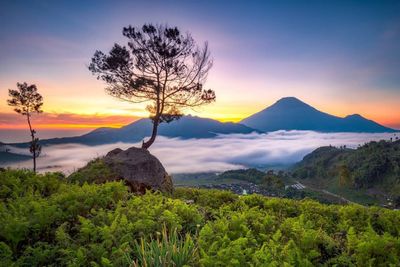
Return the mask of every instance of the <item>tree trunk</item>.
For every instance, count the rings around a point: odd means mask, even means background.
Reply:
[[[36,151],[34,151],[33,156],[33,170],[36,174]]]
[[[34,143],[35,139],[34,130],[32,128],[30,120],[30,115],[28,112],[27,117],[28,123],[30,131],[32,141],[31,142],[31,147],[35,145]],[[34,146],[32,151],[33,157],[33,170],[36,174],[36,150]]]
[[[149,140],[145,142],[143,142],[142,147],[143,148],[147,150],[154,142],[156,138],[158,129],[159,122],[159,118],[158,117],[154,119],[153,122],[152,134]]]

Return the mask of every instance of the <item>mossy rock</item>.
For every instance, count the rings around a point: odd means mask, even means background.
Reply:
[[[78,182],[82,184],[86,182],[91,183],[103,183],[109,181],[124,180],[133,192],[143,193],[147,190],[158,190],[164,192],[173,192],[173,185],[171,176],[166,171],[160,161],[147,150],[139,148],[132,147],[124,151],[118,148],[111,151],[103,158],[98,158],[88,163],[86,166],[71,174],[68,178],[71,182]]]
[[[96,158],[88,163],[85,167],[79,169],[68,177],[68,180],[72,182],[78,182],[79,184],[88,183],[103,183],[112,180],[116,180],[117,174],[113,172],[111,168],[104,162],[103,158]]]

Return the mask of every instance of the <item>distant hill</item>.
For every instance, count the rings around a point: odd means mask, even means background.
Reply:
[[[29,160],[32,158],[31,156],[27,155],[17,154],[9,152],[1,151],[0,152],[0,166],[4,166],[7,164],[14,162]]]
[[[245,134],[257,131],[256,130],[244,125],[230,122],[224,123],[211,119],[192,116],[188,115],[170,123],[161,123],[158,130],[158,136],[172,137],[176,137],[184,139],[195,138],[210,138],[214,137],[218,134],[227,134],[238,133]],[[151,135],[152,123],[150,119],[141,119],[130,124],[120,128],[99,128],[93,131],[83,135],[74,137],[56,138],[41,140],[41,145],[49,145],[71,143],[75,143],[89,145],[96,145],[120,142],[139,142]],[[18,146],[26,146],[26,144],[12,144]]]
[[[28,160],[32,158],[30,155],[26,155],[18,154],[10,152],[8,147],[4,143],[0,142],[0,166],[6,166],[6,164],[8,164],[12,162],[23,161]]]
[[[324,132],[396,132],[394,130],[367,119],[357,114],[352,115],[342,118],[325,113],[318,110],[294,97],[286,97],[281,99],[271,106],[241,121],[241,123],[255,129],[267,132],[279,130],[310,130]]]
[[[389,141],[370,142],[356,149],[330,147],[322,147],[305,156],[302,161],[295,165],[292,170],[292,176],[302,181],[323,189],[328,189],[337,193],[346,192],[350,194],[355,190],[374,197],[383,198],[391,197],[395,198],[400,196],[400,140],[391,142]]]

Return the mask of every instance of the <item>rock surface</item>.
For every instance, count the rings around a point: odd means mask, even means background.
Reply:
[[[147,150],[140,148],[132,147],[124,151],[118,148],[111,151],[104,157],[104,163],[111,168],[114,173],[125,180],[126,180],[133,190],[142,192],[146,189],[154,189],[162,191],[172,191],[172,181],[170,176],[168,175],[160,161]]]
[[[159,160],[147,150],[141,148],[131,147],[130,149],[124,150],[118,148],[108,152],[104,158],[93,161],[83,168],[76,172],[87,175],[89,169],[94,168],[89,164],[95,164],[99,165],[99,160],[102,166],[101,175],[94,179],[88,177],[86,179],[96,182],[100,182],[120,180],[125,180],[127,184],[133,192],[145,193],[146,189],[155,190],[159,190],[165,192],[172,192],[173,188],[172,180]],[[104,171],[104,167],[106,167],[106,171]],[[75,177],[83,175],[75,175]]]

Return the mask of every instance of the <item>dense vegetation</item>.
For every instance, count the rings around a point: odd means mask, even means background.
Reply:
[[[63,175],[56,173],[37,175],[29,171],[15,170],[0,171],[0,266],[184,266],[316,266],[400,266],[400,212],[374,207],[326,205],[310,200],[297,201],[285,199],[263,197],[258,195],[240,196],[225,191],[188,189],[177,189],[172,196],[150,193],[140,196],[130,193],[120,181],[101,184],[77,184],[66,181]]]
[[[217,176],[221,179],[232,179],[241,180],[254,183],[260,183],[261,181],[265,176],[265,172],[263,172],[253,168],[249,168],[251,169],[245,169],[233,170],[225,171]]]
[[[298,164],[294,168],[292,173],[295,178],[308,180],[315,184],[326,185],[334,185],[343,188],[362,190],[367,190],[372,194],[392,198],[395,202],[400,196],[400,140],[396,141],[388,141],[370,142],[356,149],[350,149],[343,147],[339,148],[333,147],[322,147],[317,149],[308,155]]]

